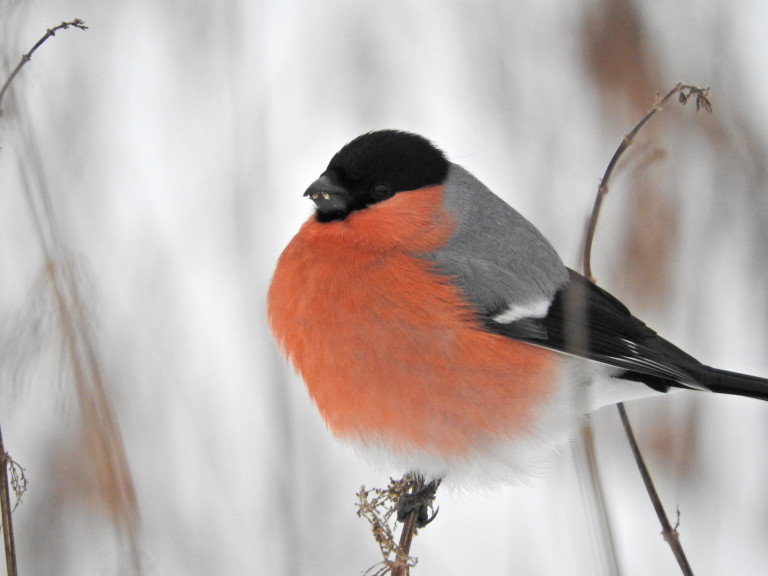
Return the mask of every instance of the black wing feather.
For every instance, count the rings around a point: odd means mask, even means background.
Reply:
[[[702,389],[707,384],[701,381],[708,369],[692,357],[662,338],[658,334],[632,315],[624,305],[611,295],[576,272],[569,270],[570,280],[555,296],[546,317],[538,319],[528,318],[510,323],[498,323],[489,315],[484,318],[486,328],[496,333],[533,344],[584,357],[625,370],[620,378],[643,382],[655,390],[666,391],[672,386]]]

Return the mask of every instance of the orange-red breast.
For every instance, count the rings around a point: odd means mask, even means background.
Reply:
[[[601,405],[672,388],[689,388],[768,399],[768,380],[719,370],[704,365],[657,335],[615,298],[566,266],[538,230],[463,168],[450,162],[430,141],[413,134],[387,130],[364,134],[343,147],[306,192],[317,207],[281,255],[268,293],[268,319],[279,346],[299,372],[330,431],[381,462],[434,479],[494,481],[513,481],[538,471],[556,448],[571,438],[583,414]]]

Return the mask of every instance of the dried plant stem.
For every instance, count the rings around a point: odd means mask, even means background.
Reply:
[[[9,460],[6,454],[2,437],[2,432],[0,429],[0,513],[2,520],[2,524],[7,576],[17,576],[18,572],[12,523],[12,508],[10,500],[10,493],[8,477],[8,470]]]
[[[5,450],[0,430],[0,515],[2,519],[2,525],[6,563],[6,569],[8,576],[16,576],[18,573],[12,522],[12,507],[10,501],[10,492],[8,474],[8,467],[12,464]],[[56,31],[73,27],[85,30],[87,27],[81,19],[77,18],[70,22],[64,22],[48,30],[32,47],[28,52],[22,55],[20,60],[0,88],[0,116],[2,116],[2,101],[12,82],[26,63],[30,61],[33,54],[47,39],[55,35]]]
[[[39,153],[34,141],[29,134],[23,132],[27,151],[26,158],[32,168],[20,171],[24,188],[24,196],[27,201],[40,245],[58,314],[58,318],[63,340],[69,359],[81,414],[82,429],[86,440],[85,448],[92,465],[98,465],[103,484],[99,495],[108,507],[111,519],[127,539],[131,562],[135,573],[140,573],[138,537],[138,505],[120,431],[107,396],[96,345],[89,328],[86,311],[76,278],[66,256],[66,250],[62,239]]]
[[[709,99],[709,89],[701,89],[695,86],[679,83],[656,102],[636,125],[625,135],[610,161],[601,181],[587,228],[583,254],[583,272],[590,280],[595,281],[591,267],[591,252],[602,203],[609,190],[608,183],[619,160],[639,132],[673,95],[678,94],[679,101],[684,105],[695,95],[697,111],[701,109],[711,112],[712,105]],[[618,403],[617,407],[626,435],[645,486],[662,527],[662,534],[670,546],[684,576],[694,576],[680,543],[677,530],[671,526],[652,479],[640,451],[623,403]]]
[[[418,516],[418,510],[413,510],[408,515],[403,525],[395,559],[392,564],[391,569],[392,576],[407,576],[409,572],[410,549],[415,532]],[[415,476],[413,480],[411,491],[414,494],[422,490],[425,486],[423,477],[419,476]]]
[[[45,34],[41,37],[27,53],[23,54],[19,62],[4,83],[0,89],[0,116],[3,112],[1,107],[3,98],[7,90],[14,79],[23,67],[31,58],[34,52],[49,38],[55,35],[56,31],[69,28],[71,26],[85,31],[87,28],[82,19],[76,18],[72,21],[68,22],[64,22],[47,30]]]
[[[141,572],[138,536],[138,506],[129,467],[117,422],[107,395],[96,343],[90,329],[85,302],[81,295],[76,276],[68,260],[66,249],[60,233],[50,191],[45,178],[45,172],[37,145],[27,126],[21,124],[21,140],[26,152],[24,165],[20,170],[24,190],[43,257],[57,311],[64,346],[68,354],[81,414],[81,432],[89,466],[99,466],[97,493],[93,495],[107,508],[110,519],[127,541],[132,568],[135,573]],[[82,20],[76,19],[49,29],[23,58],[0,89],[0,103],[15,76],[36,50],[57,31],[71,26],[81,29],[87,29]]]
[[[28,482],[24,470],[5,450],[2,433],[0,429],[0,518],[2,525],[7,576],[14,576],[18,574],[14,534],[12,520],[12,515],[21,500],[22,495],[26,492]],[[11,506],[10,497],[11,491],[15,494],[16,502]]]
[[[697,109],[704,109],[711,112],[712,106],[708,96],[709,89],[703,89],[690,85],[679,83],[655,103],[638,123],[625,135],[610,161],[601,180],[600,184],[588,225],[583,252],[583,268],[585,276],[594,282],[595,278],[592,273],[591,260],[591,252],[602,203],[609,190],[608,183],[620,158],[633,142],[637,134],[654,115],[662,110],[663,105],[674,95],[678,94],[680,103],[685,104],[691,96],[695,96]]]
[[[662,527],[662,535],[671,548],[677,560],[682,572],[686,576],[693,576],[693,573],[678,537],[677,526],[673,527],[670,523],[643,458],[633,432],[623,402],[616,405],[635,460],[653,506]]]

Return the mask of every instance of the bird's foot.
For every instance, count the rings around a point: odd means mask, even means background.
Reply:
[[[404,522],[411,512],[417,512],[416,528],[422,528],[434,520],[439,509],[436,509],[434,513],[430,516],[430,509],[435,497],[436,492],[440,482],[439,478],[428,483],[421,488],[414,492],[403,495],[400,499],[397,506],[397,521]]]

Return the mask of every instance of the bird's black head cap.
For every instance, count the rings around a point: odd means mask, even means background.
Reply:
[[[316,216],[319,221],[326,222],[344,219],[351,213],[387,199],[400,192],[410,191],[442,183],[448,171],[449,164],[443,153],[425,138],[415,134],[392,130],[383,130],[364,134],[354,139],[335,154],[323,175],[309,187],[305,194],[313,199],[317,206]]]

